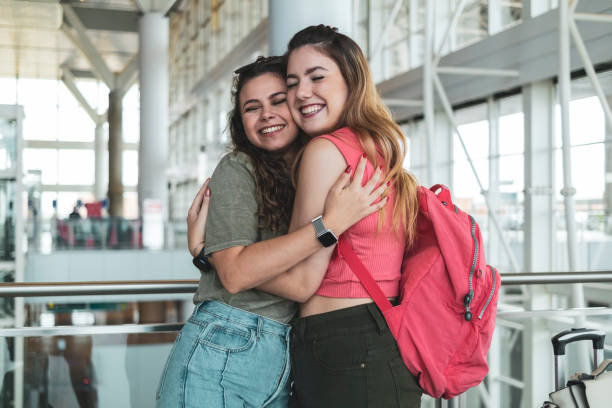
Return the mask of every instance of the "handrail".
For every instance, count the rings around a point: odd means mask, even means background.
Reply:
[[[193,293],[198,287],[198,280],[157,280],[155,281],[99,281],[77,282],[46,282],[0,283],[0,297],[27,297],[50,296],[72,296],[95,295],[141,294],[186,293]]]
[[[107,325],[68,326],[38,327],[0,328],[0,337],[12,337],[16,336],[31,337],[54,336],[102,335],[117,334],[157,333],[162,333],[177,332],[183,327],[183,323],[157,323],[153,324],[129,324]]]
[[[110,295],[131,294],[193,293],[198,287],[198,280],[155,280],[151,281],[101,281],[79,282],[46,282],[0,283],[0,297],[23,297],[56,296]],[[612,283],[612,271],[598,271],[596,272],[548,272],[526,273],[501,273],[502,286],[515,285],[544,284],[599,283]]]
[[[39,327],[35,326],[29,327],[14,327],[0,328],[0,338],[17,336],[30,337],[61,336],[96,335],[123,334],[150,333],[169,333],[178,331],[183,327],[183,323],[171,323],[135,324],[100,325]],[[612,315],[612,308],[595,307],[595,308],[568,309],[558,310],[510,310],[508,311],[500,310],[497,315],[499,325],[511,327],[517,329],[522,329],[522,324],[514,320],[534,318],[548,318],[582,316]]]
[[[560,284],[583,283],[612,283],[612,271],[588,271],[586,272],[539,272],[517,273],[507,273],[501,274],[501,282],[503,286],[514,285],[545,284]]]

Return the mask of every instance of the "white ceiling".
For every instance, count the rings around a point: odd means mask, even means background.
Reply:
[[[62,8],[58,1],[32,0],[0,0],[0,77],[41,78],[59,78],[60,65],[65,64],[71,68],[91,72],[91,66],[82,54],[60,29],[62,22]],[[112,31],[86,30],[87,35],[112,72],[119,72],[138,50],[138,33]],[[77,7],[92,7],[98,9],[124,10],[137,11],[130,0],[118,0],[92,1],[86,0],[73,5]]]

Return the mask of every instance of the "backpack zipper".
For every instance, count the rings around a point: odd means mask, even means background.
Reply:
[[[473,260],[469,275],[468,286],[469,284],[469,291],[464,298],[465,313],[464,317],[466,321],[470,321],[472,318],[472,314],[470,310],[470,305],[472,301],[474,296],[473,287],[473,275],[475,271],[477,262],[479,249],[478,244],[476,237],[476,223],[474,219],[471,215],[468,215],[470,219],[471,223],[471,232],[474,243],[474,249]]]
[[[486,302],[481,310],[479,314],[478,319],[481,319],[489,304],[493,297],[496,285],[496,272],[494,268],[489,265],[487,265],[491,271],[492,275],[492,285],[491,290],[489,294],[489,296]]]

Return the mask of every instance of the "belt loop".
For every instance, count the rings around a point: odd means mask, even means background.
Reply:
[[[256,336],[258,340],[261,336],[261,335],[263,328],[263,317],[259,316],[258,315],[257,327],[257,331]]]
[[[371,303],[367,305],[367,308],[369,312],[374,320],[377,326],[379,334],[382,334],[386,329],[387,331],[387,325],[382,314],[378,308],[375,303]]]

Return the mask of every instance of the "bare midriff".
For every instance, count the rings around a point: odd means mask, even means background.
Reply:
[[[300,317],[304,317],[312,315],[324,313],[373,302],[373,299],[369,298],[336,298],[314,295],[306,302],[300,306]],[[390,302],[396,298],[389,298]]]

